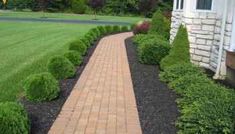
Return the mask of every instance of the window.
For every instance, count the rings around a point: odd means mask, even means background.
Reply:
[[[211,10],[212,8],[212,0],[197,0],[197,5],[196,9],[201,10]]]
[[[182,10],[184,7],[184,0],[176,0],[176,10]]]

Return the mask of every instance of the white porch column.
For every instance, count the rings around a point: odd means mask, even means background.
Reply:
[[[231,43],[230,50],[235,52],[235,3],[233,0],[233,23],[232,36]]]

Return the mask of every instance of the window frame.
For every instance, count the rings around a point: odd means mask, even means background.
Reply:
[[[177,11],[181,11],[185,8],[184,7],[185,2],[184,1],[186,0],[175,0],[175,10]],[[183,4],[182,5],[182,3],[183,3]]]

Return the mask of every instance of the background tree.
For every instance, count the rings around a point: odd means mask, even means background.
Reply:
[[[99,10],[104,6],[105,2],[104,0],[89,0],[89,6],[94,10],[94,14],[95,18],[93,19],[97,19],[96,15],[98,10]]]
[[[151,17],[153,12],[156,10],[157,6],[157,4],[160,2],[157,0],[140,0],[139,5],[139,10],[141,13],[142,14],[146,17]]]
[[[71,7],[73,12],[79,14],[84,14],[86,12],[87,6],[85,0],[72,0]]]

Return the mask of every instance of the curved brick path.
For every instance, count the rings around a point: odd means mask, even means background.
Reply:
[[[121,134],[142,134],[141,130],[135,98],[133,88],[129,66],[126,51],[124,40],[127,38],[132,36],[132,33],[122,33],[119,34],[108,36],[102,39],[99,43],[89,62],[83,72],[81,76],[63,107],[59,115],[48,133],[52,134]]]

